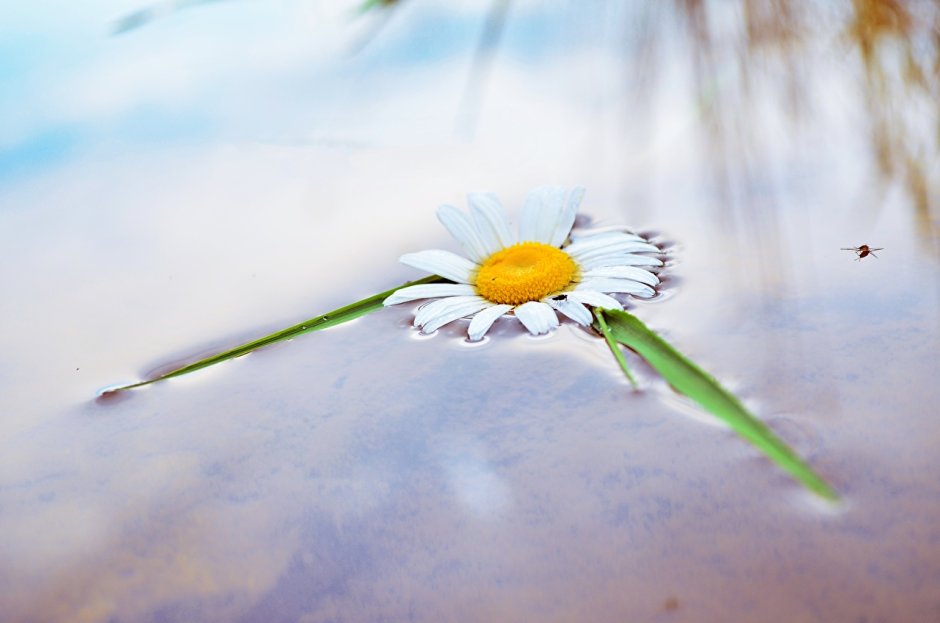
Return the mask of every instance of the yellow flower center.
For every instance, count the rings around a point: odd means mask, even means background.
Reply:
[[[578,267],[568,254],[554,247],[538,242],[523,242],[503,249],[493,254],[483,262],[476,276],[475,286],[479,295],[493,303],[517,305],[527,302],[540,300],[547,296],[565,289],[577,277]]]

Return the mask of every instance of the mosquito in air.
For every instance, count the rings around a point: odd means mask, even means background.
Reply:
[[[843,248],[840,250],[846,250],[855,252],[857,255],[857,261],[870,255],[878,259],[878,256],[873,252],[883,250],[883,248],[873,248],[866,244],[864,244],[857,247],[849,248]]]

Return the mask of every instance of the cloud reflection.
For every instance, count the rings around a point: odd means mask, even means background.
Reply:
[[[511,489],[492,464],[485,459],[484,448],[477,444],[470,443],[466,445],[457,444],[449,445],[454,453],[447,453],[442,459],[449,486],[453,490],[457,501],[464,510],[479,519],[495,519],[509,510],[512,502]]]

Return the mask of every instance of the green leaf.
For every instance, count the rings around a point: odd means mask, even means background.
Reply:
[[[302,334],[335,326],[352,320],[382,308],[384,299],[396,291],[407,286],[440,282],[445,280],[435,274],[427,277],[393,288],[324,314],[312,318],[284,329],[219,353],[199,360],[150,379],[108,389],[101,393],[107,394],[144,386],[163,380],[183,375],[241,356],[263,347],[282,341],[290,339]]]
[[[759,449],[774,462],[813,492],[828,500],[838,500],[838,493],[819,476],[783,441],[765,424],[750,413],[746,409],[736,397],[724,388],[712,377],[672,347],[637,318],[625,311],[606,309],[594,309],[601,333],[634,350],[654,368],[680,393],[692,399],[709,412],[723,420],[735,431]]]

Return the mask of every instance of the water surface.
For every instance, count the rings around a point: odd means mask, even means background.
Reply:
[[[108,30],[142,5],[113,1],[58,6],[59,14],[23,6],[0,8],[5,90],[0,97],[0,285],[0,610],[9,621],[928,621],[940,618],[939,421],[940,280],[936,6],[917,2],[791,3],[512,3],[502,18],[476,3],[409,3],[356,20],[345,7],[298,1],[277,4],[222,2],[163,11],[117,37]],[[731,388],[844,494],[835,507],[815,499],[742,441],[676,396],[635,356],[642,391],[632,392],[600,340],[567,323],[550,337],[532,338],[502,319],[483,345],[467,345],[459,322],[425,338],[409,328],[413,307],[400,306],[111,401],[95,401],[96,391],[177,360],[238,343],[419,276],[396,261],[400,253],[434,247],[456,249],[433,215],[440,203],[462,204],[465,191],[494,190],[516,215],[529,188],[546,183],[585,184],[584,212],[596,226],[623,223],[653,234],[671,255],[663,297],[634,307],[638,315]],[[840,249],[865,243],[886,249],[860,262]]]

